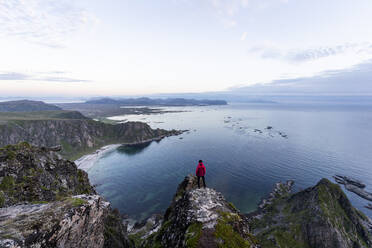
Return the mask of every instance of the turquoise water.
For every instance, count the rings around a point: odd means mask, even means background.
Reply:
[[[295,190],[300,190],[315,184],[323,177],[331,179],[335,173],[344,174],[360,179],[368,185],[366,189],[372,191],[372,106],[289,105],[280,104],[264,105],[233,104],[226,106],[216,106],[177,108],[172,110],[182,110],[187,112],[139,116],[117,117],[119,119],[140,120],[148,123],[153,127],[169,129],[186,129],[191,130],[180,136],[168,138],[138,147],[122,147],[105,155],[88,171],[91,182],[97,185],[97,190],[124,214],[136,219],[143,219],[154,213],[164,212],[169,205],[178,185],[187,174],[194,173],[198,160],[203,159],[207,168],[206,181],[208,187],[212,187],[223,193],[227,200],[233,202],[242,212],[247,213],[254,210],[261,198],[269,193],[274,183],[289,179],[295,179]],[[354,205],[370,216],[372,211],[363,207],[368,202],[351,193],[346,192]]]

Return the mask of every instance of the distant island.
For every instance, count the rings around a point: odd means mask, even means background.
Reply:
[[[227,102],[224,100],[210,100],[206,99],[202,100],[179,98],[152,99],[145,97],[139,98],[127,98],[119,99],[105,98],[97,99],[86,101],[86,103],[91,104],[117,104],[125,106],[195,106],[216,105],[227,105]]]
[[[217,105],[227,105],[226,100],[200,100],[181,98],[169,98],[159,99],[161,98],[154,99],[143,97],[141,98],[122,98],[118,99],[108,98],[101,98],[93,99],[80,103],[60,103],[55,105],[65,110],[77,111],[90,118],[98,119],[102,121],[107,121],[106,117],[121,115],[160,114],[174,112],[184,112],[180,109],[164,109],[160,107],[200,106]]]
[[[0,112],[26,112],[41,111],[45,111],[62,110],[61,108],[54,105],[48,104],[45,103],[41,101],[21,100],[16,100],[18,101],[14,101],[0,102]]]

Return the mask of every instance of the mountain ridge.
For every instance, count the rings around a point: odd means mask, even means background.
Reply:
[[[25,100],[15,100],[17,101],[12,101],[0,102],[0,112],[26,112],[43,111],[56,110],[60,110],[62,109],[54,105],[45,103],[41,101]]]

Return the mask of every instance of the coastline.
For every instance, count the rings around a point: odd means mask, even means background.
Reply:
[[[79,170],[80,169],[81,169],[87,172],[103,155],[118,148],[122,144],[110,144],[112,145],[107,145],[100,148],[93,153],[85,155],[74,161]]]
[[[163,135],[149,139],[133,142],[127,143],[123,143],[119,145],[122,146],[128,146],[139,145],[152,142],[155,141],[160,141],[165,138],[168,137],[177,136],[183,134],[183,133],[189,131],[187,130],[171,130],[172,133],[170,134]]]
[[[128,143],[114,144],[107,145],[102,147],[98,149],[93,153],[92,153],[85,155],[74,161],[77,167],[87,172],[103,155],[116,149],[121,146],[129,146],[138,145],[151,142],[156,141],[158,142],[167,137],[180,135],[181,134],[187,131],[187,130],[178,131],[174,130],[171,131],[174,133],[163,135],[149,139],[135,142]]]

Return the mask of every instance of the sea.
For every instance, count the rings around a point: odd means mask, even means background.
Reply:
[[[119,116],[109,118],[118,121],[137,121],[146,122],[153,128],[189,130],[181,135],[166,138],[158,142],[153,142],[141,145],[128,147],[121,146],[104,154],[87,170],[91,183],[97,186],[97,191],[102,195],[124,214],[138,221],[143,220],[155,213],[164,213],[171,202],[179,183],[189,174],[194,174],[198,160],[203,160],[206,167],[206,185],[219,191],[243,213],[253,212],[262,198],[267,196],[275,183],[291,179],[295,181],[294,192],[313,186],[324,177],[334,182],[333,175],[338,174],[345,175],[361,180],[367,185],[366,190],[372,192],[372,105],[367,104],[279,103],[232,103],[223,106],[166,107],[162,109],[171,112],[162,114]],[[344,190],[354,206],[361,210],[372,218],[372,211],[364,207],[369,202],[352,193]]]

